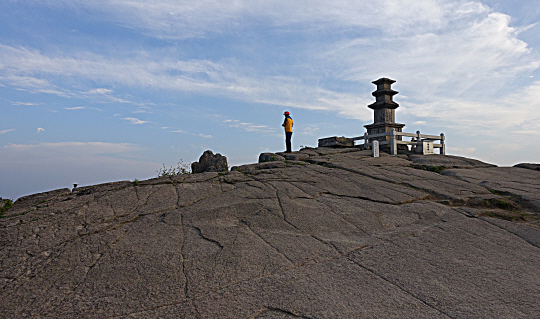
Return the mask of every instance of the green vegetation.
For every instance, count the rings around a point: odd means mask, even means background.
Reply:
[[[133,182],[133,185],[136,186],[139,184],[139,180],[137,179],[136,178]]]
[[[261,162],[270,162],[275,161],[278,159],[274,156],[269,156],[271,157],[267,158],[263,161]]]
[[[191,165],[187,163],[183,163],[183,160],[181,160],[177,163],[177,167],[172,166],[168,169],[163,163],[163,167],[157,171],[158,175],[158,177],[170,177],[174,176],[191,174]]]
[[[444,170],[447,169],[445,166],[437,166],[419,165],[411,165],[411,167],[416,169],[425,170],[437,173],[439,173]]]
[[[514,210],[516,205],[508,201],[501,199],[496,198],[492,200],[492,203],[498,208],[504,209],[505,210],[512,211]]]
[[[439,173],[443,170],[447,168],[444,166],[431,166],[430,165],[429,170],[436,173]]]
[[[519,216],[506,215],[494,212],[488,212],[484,214],[489,217],[496,218],[497,218],[509,221],[524,221],[528,214],[519,214]]]
[[[0,218],[1,216],[2,218],[5,213],[6,212],[13,207],[13,201],[9,199],[8,199],[4,201],[4,202],[0,208]]]

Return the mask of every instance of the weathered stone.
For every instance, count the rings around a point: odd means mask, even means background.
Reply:
[[[491,164],[483,162],[473,159],[456,156],[446,155],[433,154],[428,156],[412,154],[408,156],[413,163],[414,164],[419,165],[423,165],[428,167],[461,168],[479,168],[496,167],[496,165]]]
[[[14,205],[29,207],[48,200],[57,196],[62,195],[71,194],[71,190],[67,188],[61,188],[63,189],[58,189],[50,191],[29,195],[21,197],[15,201]]]
[[[480,185],[497,193],[504,195],[509,195],[518,196],[540,209],[540,172],[516,167],[496,167],[494,168],[462,169],[453,169],[441,171],[441,174],[457,178],[467,182]]]
[[[280,152],[281,153],[276,153],[284,157],[285,160],[292,161],[302,161],[310,157],[310,155],[305,153],[297,152],[288,153]]]
[[[523,168],[527,169],[536,170],[540,171],[540,164],[526,163],[522,163],[514,165],[514,167]]]
[[[537,297],[540,293],[540,231],[525,224],[486,217],[482,200],[522,198],[516,204],[534,225],[539,209],[528,205],[540,192],[540,172],[518,168],[475,168],[480,164],[468,159],[441,158],[456,165],[469,165],[467,169],[446,169],[440,174],[410,166],[435,164],[381,154],[380,158],[373,158],[369,150],[320,148],[301,151],[308,162],[323,163],[329,167],[294,161],[278,161],[237,166],[238,171],[210,172],[133,182],[111,183],[80,188],[87,195],[70,194],[53,197],[29,210],[0,218],[0,312],[7,318],[39,317],[49,318],[387,318],[536,317],[540,310]],[[471,201],[480,196],[479,207]]]
[[[211,150],[207,150],[200,157],[198,162],[192,163],[192,173],[212,172],[223,171],[227,171],[228,167],[227,158],[218,153],[214,155]]]
[[[261,163],[265,162],[278,161],[285,161],[285,157],[282,156],[274,153],[261,153],[259,156],[258,162]]]
[[[335,137],[331,137],[323,138],[318,140],[318,146],[321,147],[352,147],[354,146],[354,142],[352,139],[344,137],[340,137],[334,136]]]

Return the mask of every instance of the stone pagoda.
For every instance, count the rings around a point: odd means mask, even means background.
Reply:
[[[393,96],[397,94],[398,92],[391,89],[391,85],[397,81],[387,78],[381,78],[372,82],[377,86],[377,90],[371,94],[377,99],[375,103],[368,105],[368,107],[374,110],[374,123],[365,126],[368,135],[390,132],[393,128],[397,132],[401,132],[405,124],[395,123],[395,110],[400,105],[393,101]],[[390,141],[391,137],[389,136],[374,138],[380,141]],[[401,136],[397,136],[396,139],[401,140]],[[406,147],[406,145],[399,145],[400,149],[402,147]]]

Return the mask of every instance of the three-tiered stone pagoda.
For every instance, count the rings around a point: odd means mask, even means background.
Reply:
[[[390,132],[393,128],[397,132],[401,132],[405,124],[395,123],[395,111],[399,106],[399,104],[393,101],[393,96],[399,93],[391,89],[391,85],[397,81],[387,78],[381,78],[372,82],[377,86],[377,90],[371,94],[377,99],[375,103],[368,105],[368,107],[374,110],[374,123],[365,126],[368,135]],[[391,137],[389,136],[374,138],[380,141],[390,141]],[[397,140],[401,140],[401,136],[397,136]],[[397,147],[407,147],[404,145],[400,145]]]

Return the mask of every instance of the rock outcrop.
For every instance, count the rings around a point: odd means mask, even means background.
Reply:
[[[522,163],[514,165],[514,167],[524,168],[529,169],[536,170],[540,171],[540,164],[525,163]]]
[[[18,200],[0,221],[0,313],[7,318],[39,317],[44,318],[388,318],[532,318],[540,314],[540,240],[539,217],[540,172],[516,167],[498,167],[469,159],[438,155],[393,157],[383,153],[379,158],[370,157],[370,152],[351,148],[311,148],[295,152],[302,160],[273,161],[234,167],[231,171],[162,177],[134,183],[128,181],[76,188],[72,193],[62,190],[31,200]]]
[[[283,161],[287,160],[282,156],[275,153],[261,153],[258,160],[259,163],[269,162],[278,161]]]
[[[212,151],[207,150],[200,157],[198,162],[194,162],[190,165],[192,165],[192,172],[195,173],[210,172],[214,172],[227,171],[228,167],[227,158],[218,153],[214,155]]]

